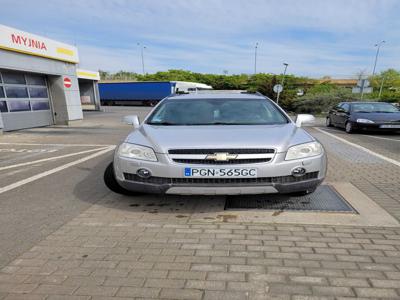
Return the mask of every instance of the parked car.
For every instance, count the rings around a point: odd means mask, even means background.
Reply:
[[[400,130],[400,112],[399,108],[390,103],[380,102],[342,102],[330,110],[326,119],[326,127],[335,126],[344,128],[347,133],[351,133],[358,130],[394,131]]]
[[[303,194],[312,193],[324,179],[326,172],[326,154],[321,144],[301,127],[302,123],[312,122],[315,118],[310,115],[298,115],[295,123],[278,105],[271,100],[261,95],[245,93],[241,94],[213,94],[191,94],[171,96],[161,101],[148,116],[140,126],[138,116],[125,117],[126,122],[133,125],[135,130],[116,148],[113,162],[108,167],[104,176],[105,182],[111,190],[121,193],[143,192],[148,193],[221,195],[232,194],[296,193]]]

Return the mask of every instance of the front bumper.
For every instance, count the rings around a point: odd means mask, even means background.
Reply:
[[[380,123],[362,123],[352,122],[353,126],[354,129],[356,130],[375,131],[389,132],[394,131],[400,131],[400,128],[382,128],[379,126],[384,125],[395,125],[399,126],[400,124],[396,124]]]
[[[133,191],[149,193],[158,193],[192,195],[222,195],[245,194],[288,193],[305,191],[315,189],[324,179],[326,172],[326,157],[325,153],[319,156],[299,160],[285,161],[284,158],[286,153],[277,153],[272,161],[265,163],[255,163],[247,165],[229,165],[229,168],[241,168],[246,167],[257,168],[257,178],[190,178],[184,176],[184,171],[185,167],[211,168],[217,166],[213,165],[190,165],[172,162],[166,154],[157,154],[158,162],[142,161],[120,157],[116,154],[114,157],[114,167],[116,178],[120,185],[126,189]],[[145,168],[151,172],[152,176],[147,179],[139,177],[136,173],[139,168]],[[292,170],[297,167],[302,167],[306,169],[306,174],[301,177],[296,177],[292,176]]]

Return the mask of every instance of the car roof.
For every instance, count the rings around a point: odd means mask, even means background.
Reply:
[[[267,99],[264,96],[250,93],[230,93],[226,92],[228,93],[198,93],[182,94],[174,95],[167,98],[169,99],[179,100],[190,99]]]

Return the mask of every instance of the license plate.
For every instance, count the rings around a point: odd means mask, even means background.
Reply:
[[[232,177],[247,178],[257,177],[257,168],[194,168],[186,167],[184,170],[184,177],[201,178],[215,178],[213,177],[222,178],[228,178]]]
[[[393,125],[387,124],[389,125],[380,125],[380,128],[391,128],[398,129],[396,128],[400,129],[400,125]]]

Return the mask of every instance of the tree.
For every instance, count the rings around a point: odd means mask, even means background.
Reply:
[[[247,90],[251,92],[259,92],[274,100],[276,99],[276,93],[273,92],[273,85],[281,83],[283,75],[279,75],[264,73],[258,73],[253,75],[243,74],[229,74],[224,71],[224,75],[218,74],[209,74],[199,73],[176,69],[171,70],[142,75],[134,72],[121,71],[112,74],[106,71],[100,70],[100,75],[102,80],[143,81],[186,81],[202,83],[210,85],[215,89],[230,90]],[[292,75],[285,75],[284,89],[280,96],[280,105],[287,110],[299,112],[312,112],[316,113],[325,111],[331,106],[341,101],[354,99],[358,101],[359,95],[351,94],[351,89],[338,87],[334,84],[327,82],[320,83],[316,80],[305,77],[299,77]],[[400,72],[393,69],[388,69],[370,79],[371,83],[374,88],[374,93],[364,95],[364,99],[378,99],[379,88],[383,78],[385,78],[381,98],[382,101],[399,101],[400,97]],[[359,77],[366,78],[366,72],[361,70],[358,74]],[[298,89],[305,91],[304,96],[297,96]],[[332,79],[326,75],[325,80]]]
[[[383,71],[379,74],[369,78],[373,87],[374,92],[367,97],[373,99],[379,99],[380,101],[391,102],[400,102],[400,72],[396,70],[392,69],[387,70]],[[380,93],[381,88],[382,92]]]

